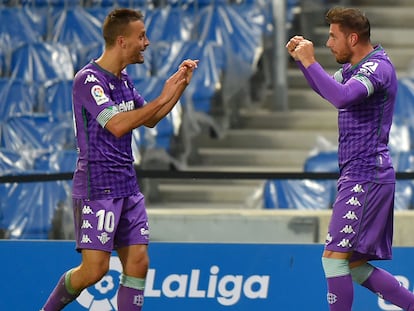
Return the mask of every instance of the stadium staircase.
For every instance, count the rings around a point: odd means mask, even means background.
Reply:
[[[302,172],[307,158],[313,154],[323,151],[330,151],[336,149],[337,130],[336,111],[330,105],[309,89],[302,75],[294,63],[290,62],[288,68],[288,108],[285,112],[275,110],[274,95],[272,89],[265,89],[259,101],[243,107],[239,111],[238,121],[229,128],[221,138],[214,138],[209,135],[198,136],[196,147],[196,160],[185,169],[198,171],[247,172]],[[150,207],[182,207],[231,208],[262,208],[265,180],[238,180],[224,179],[222,180],[159,180],[156,186],[157,200],[151,203]],[[392,2],[385,0],[372,1],[366,0],[350,0],[346,5],[358,7],[367,13],[372,25],[372,41],[380,43],[386,49],[397,69],[398,76],[403,77],[414,72],[414,41],[410,39],[414,29],[414,3],[410,0],[397,0]],[[325,47],[328,31],[328,27],[323,23],[325,7],[316,7],[313,2],[310,9],[302,7],[302,25],[312,25],[312,31],[307,35],[314,41],[317,58],[326,69],[333,73],[338,66],[332,56],[330,50]]]

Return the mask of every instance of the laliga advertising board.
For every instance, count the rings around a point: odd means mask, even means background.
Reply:
[[[151,259],[151,266],[147,277],[144,310],[173,310],[188,311],[235,310],[240,311],[249,310],[328,310],[326,299],[326,286],[320,260],[322,245],[236,244],[152,243],[149,248]],[[75,244],[71,242],[45,241],[0,241],[0,255],[2,266],[2,282],[0,282],[0,310],[39,310],[62,273],[69,268],[79,263],[80,255],[74,251]],[[64,309],[71,311],[117,311],[116,296],[121,270],[120,262],[115,255],[111,257],[110,270],[101,281],[83,291],[76,301]],[[414,248],[396,248],[394,252],[395,262],[376,263],[396,275],[403,285],[412,290],[414,285],[414,267],[411,263],[414,257]],[[353,311],[400,310],[360,287],[356,287]]]

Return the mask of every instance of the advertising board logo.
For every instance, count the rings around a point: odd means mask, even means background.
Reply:
[[[223,306],[232,306],[238,303],[242,299],[267,299],[270,279],[270,275],[233,275],[220,273],[220,268],[214,264],[210,269],[209,273],[204,272],[199,269],[193,269],[187,274],[171,274],[164,277],[157,277],[157,271],[154,269],[150,269],[147,275],[145,291],[145,297],[162,297],[175,299],[180,298],[187,299],[191,298],[202,299],[212,299],[217,301],[217,303]]]
[[[180,298],[185,299],[207,299],[215,301],[222,306],[234,306],[243,299],[268,299],[270,275],[256,275],[224,274],[217,265],[212,265],[208,272],[198,269],[191,269],[189,273],[171,274],[162,277],[157,274],[157,269],[149,269],[146,280],[144,297],[174,299]],[[78,303],[87,310],[94,311],[117,311],[117,292],[122,271],[122,266],[117,256],[112,256],[110,260],[110,270],[101,280],[94,285],[84,290],[77,299]]]
[[[82,291],[81,295],[77,298],[77,302],[83,307],[87,310],[94,311],[113,311],[117,310],[117,292],[122,271],[122,267],[118,257],[114,256],[111,256],[110,261],[110,269],[106,275],[98,282],[94,285]]]

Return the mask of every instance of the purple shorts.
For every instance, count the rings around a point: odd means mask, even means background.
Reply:
[[[86,249],[100,250],[108,252],[112,252],[112,250],[127,246],[139,244],[149,244],[149,234],[148,219],[145,207],[145,200],[143,194],[139,193],[130,197],[122,198],[94,200],[80,199],[73,199],[75,229],[76,245],[77,250]]]
[[[326,250],[338,252],[352,252],[350,262],[363,259],[374,260],[392,259],[393,222],[395,184],[378,184],[370,182],[345,182],[339,187],[337,196],[334,205],[325,246]]]

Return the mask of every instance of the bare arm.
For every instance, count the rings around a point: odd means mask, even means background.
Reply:
[[[145,126],[153,127],[164,117],[169,113],[178,101],[186,88],[191,81],[193,72],[196,67],[197,69],[198,60],[192,61],[190,60],[186,60],[180,65],[179,70],[184,70],[185,82],[179,86],[173,96],[168,102],[168,103],[161,108]]]
[[[161,94],[154,100],[140,108],[130,111],[117,113],[106,123],[105,128],[111,132],[115,137],[120,137],[134,129],[143,125],[149,127],[153,127],[166,115],[170,112],[180,97],[191,80],[193,71],[197,65],[197,61],[189,60],[185,60],[180,66],[177,72],[172,75],[165,83]]]

